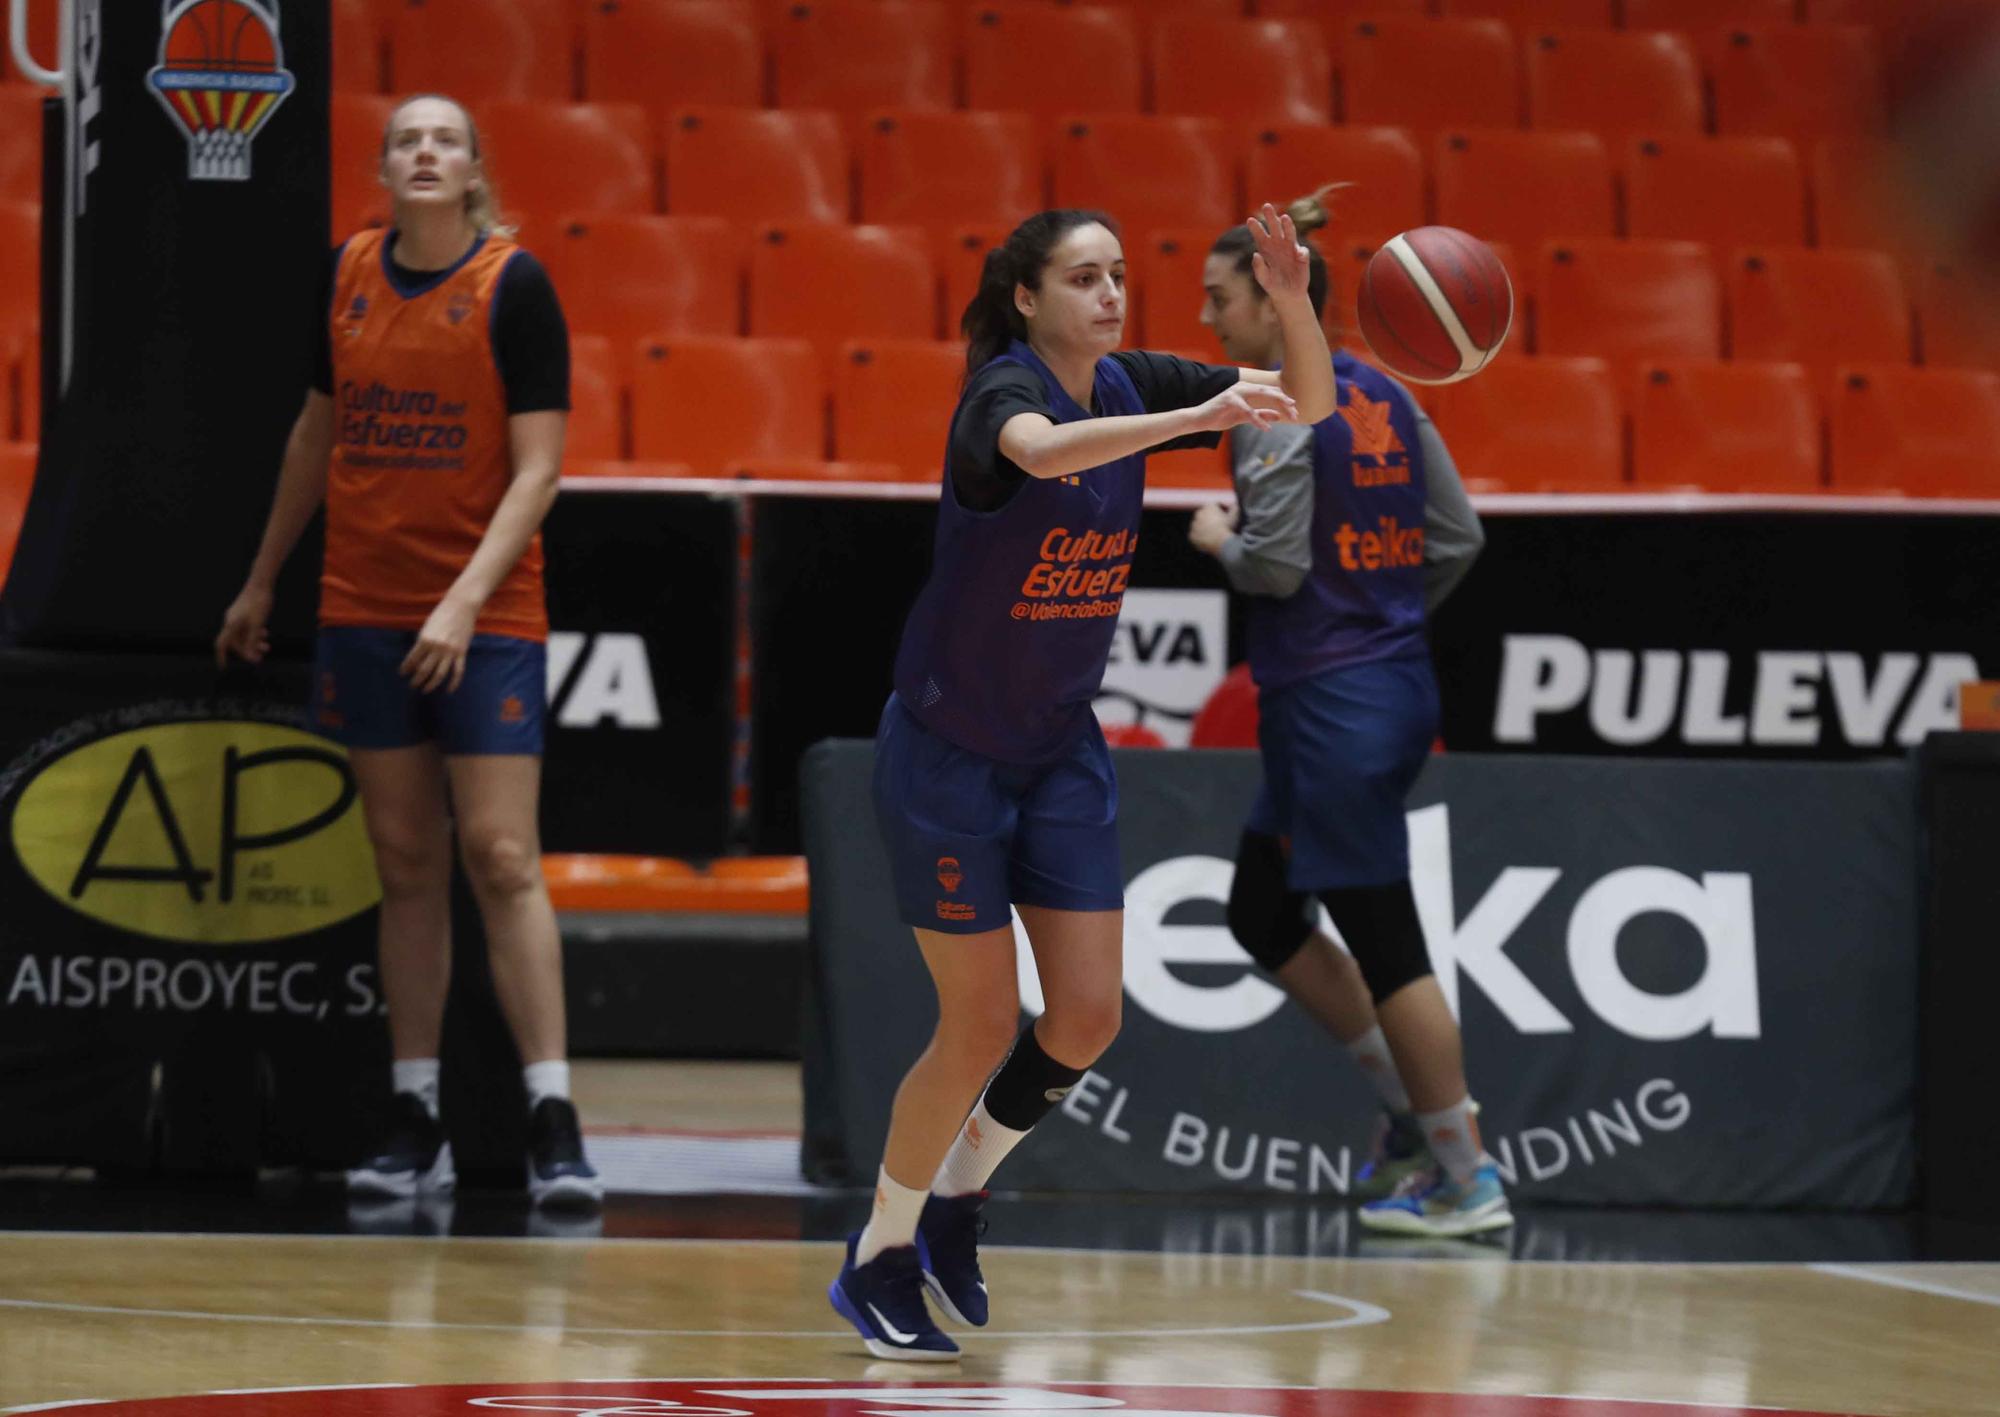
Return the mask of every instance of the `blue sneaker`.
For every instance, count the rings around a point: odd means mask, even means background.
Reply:
[[[985,1326],[989,1317],[987,1288],[978,1263],[977,1242],[987,1226],[981,1214],[988,1192],[980,1191],[957,1197],[930,1196],[921,1213],[917,1234],[917,1246],[926,1290],[950,1320],[960,1325]]]
[[[958,1346],[938,1329],[923,1300],[924,1278],[915,1246],[888,1248],[866,1264],[856,1265],[854,1258],[859,1232],[848,1238],[846,1263],[827,1293],[834,1310],[856,1327],[868,1352],[875,1357],[900,1361],[949,1362],[959,1358]]]
[[[1358,1215],[1364,1227],[1375,1231],[1433,1237],[1459,1237],[1510,1227],[1514,1220],[1495,1165],[1490,1160],[1479,1167],[1469,1182],[1461,1186],[1440,1169],[1435,1178],[1413,1178],[1395,1196],[1363,1206]]]
[[[1385,1112],[1381,1116],[1370,1158],[1359,1172],[1350,1190],[1350,1197],[1357,1203],[1365,1204],[1390,1198],[1414,1175],[1434,1170],[1436,1165],[1421,1129],[1412,1115]]]

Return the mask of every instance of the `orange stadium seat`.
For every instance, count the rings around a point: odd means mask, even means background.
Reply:
[[[1640,370],[1633,398],[1633,478],[1636,485],[1695,486],[1714,492],[1818,492],[1823,482],[1820,402],[1804,369],[1795,363],[1676,361],[1645,364]]]
[[[753,222],[847,220],[850,212],[850,163],[847,144],[837,117],[830,112],[741,110],[708,108],[683,111],[669,121],[665,139],[666,209],[670,214],[713,215]]]
[[[1600,240],[1551,243],[1541,250],[1536,287],[1536,347],[1541,354],[1597,355],[1610,361],[1616,374],[1628,375],[1636,360],[1721,358],[1723,351],[1722,285],[1708,246],[1684,241]]]
[[[565,444],[565,457],[593,460],[615,460],[624,457],[623,380],[618,368],[619,360],[612,340],[603,334],[573,334],[571,338],[571,405]]]
[[[511,101],[491,104],[482,117],[490,149],[488,164],[504,201],[538,213],[586,210],[645,212],[656,210],[658,186],[652,129],[643,108],[627,104],[544,104]]]
[[[1223,353],[1210,330],[1199,321],[1204,301],[1202,275],[1207,256],[1220,230],[1192,228],[1156,230],[1126,244],[1139,319],[1127,319],[1132,342],[1148,348],[1203,352],[1203,359],[1221,363]]]
[[[331,63],[331,86],[335,93],[381,93],[383,81],[384,42],[377,15],[377,6],[370,0],[333,0],[330,17],[332,46]]]
[[[1242,218],[1235,148],[1222,121],[1210,118],[1111,116],[1075,120],[1062,125],[1054,146],[1052,196],[1055,206],[1101,208],[1120,223],[1128,241],[1156,228],[1212,225],[1218,229]]]
[[[1390,127],[1303,125],[1278,125],[1259,130],[1249,150],[1246,171],[1246,195],[1250,209],[1268,200],[1281,206],[1332,181],[1353,182],[1353,186],[1328,195],[1326,201],[1333,218],[1333,227],[1347,240],[1379,241],[1426,222],[1425,173],[1422,153],[1408,130]]]
[[[1273,123],[1329,123],[1333,112],[1332,66],[1322,31],[1310,23],[1273,19],[1187,19],[1162,23],[1153,37],[1153,108],[1159,113],[1203,115],[1226,119]]]
[[[1616,22],[1613,0],[1443,0],[1442,15],[1454,18],[1488,18],[1501,20],[1524,32],[1552,27],[1609,28]]]
[[[43,91],[25,84],[0,86],[0,201],[40,201],[42,194],[42,143]]]
[[[983,270],[986,253],[1004,241],[1010,232],[1007,227],[995,226],[962,226],[934,234],[932,250],[940,276],[941,298],[941,331],[946,337],[958,338],[962,314],[977,291]]]
[[[1738,252],[1728,261],[1728,284],[1734,357],[1741,359],[1796,360],[1824,383],[1836,364],[1912,362],[1912,309],[1894,261],[1879,252],[1816,250],[1800,248],[1760,248]]]
[[[1548,357],[1506,360],[1488,367],[1478,377],[1434,390],[1435,419],[1462,477],[1516,492],[1599,491],[1620,486],[1624,479],[1623,413],[1620,392],[1606,363],[1601,359]]]
[[[18,539],[34,477],[38,450],[34,444],[0,444],[0,584],[4,584]]]
[[[1349,123],[1402,125],[1416,130],[1421,141],[1446,128],[1514,128],[1521,120],[1520,63],[1511,30],[1502,21],[1478,19],[1430,20],[1401,15],[1357,20],[1343,29],[1339,50],[1344,120]]]
[[[390,93],[439,92],[477,104],[494,98],[567,102],[575,97],[575,26],[570,6],[542,0],[406,0],[390,18],[387,73]]]
[[[767,228],[750,256],[748,328],[753,336],[804,338],[813,341],[832,370],[842,344],[859,339],[929,339],[936,336],[936,276],[924,230],[916,227],[799,223]]]
[[[819,357],[810,342],[798,339],[730,339],[683,337],[645,344],[635,365],[632,389],[632,446],[637,459],[685,462],[701,476],[723,476],[731,466],[746,461],[821,459],[825,453],[826,382]]]
[[[965,86],[967,107],[976,110],[1023,110],[1050,117],[1081,113],[1137,113],[1143,105],[1145,71],[1137,21],[1130,8],[990,6],[972,15],[965,36]]]
[[[1803,0],[1803,17],[1808,23],[1870,25],[1882,31],[1907,16],[1913,8],[1907,0]]]
[[[556,909],[569,911],[715,914],[806,915],[808,891],[806,864],[804,857],[742,857],[714,859],[704,869],[674,858],[550,854],[543,856],[543,872]]]
[[[0,201],[0,335],[19,334],[40,316],[39,281],[42,229],[40,206],[31,202]]]
[[[1429,17],[1433,11],[1431,0],[1251,0],[1250,11],[1258,17],[1313,21],[1321,28],[1336,59],[1341,36],[1349,25],[1358,19],[1388,16]]]
[[[1929,366],[2000,369],[2000,310],[1995,310],[1990,294],[1974,286],[1956,267],[1942,263],[1929,263],[1916,274],[1916,306],[1923,362]]]
[[[1621,150],[1627,234],[1634,237],[1698,240],[1726,248],[1742,244],[1799,244],[1805,240],[1805,188],[1796,154],[1789,140],[1772,137],[1717,138],[1679,135],[1635,140]]]
[[[764,101],[765,57],[755,9],[741,0],[598,0],[585,6],[583,38],[583,95],[591,101],[639,103],[657,114],[693,105],[757,107]]]
[[[894,465],[903,481],[935,483],[940,476],[947,428],[965,372],[965,348],[958,342],[886,340],[851,343],[842,350],[833,385],[833,443],[838,459]]]
[[[1835,488],[1875,489],[1889,486],[1917,496],[2000,497],[2000,373],[1968,370],[1914,369],[1889,365],[1842,368],[1835,382],[1829,412],[1832,481]]]
[[[744,244],[739,228],[724,218],[595,213],[576,216],[560,222],[544,256],[572,329],[611,337],[621,354],[643,337],[692,335],[731,336],[741,332],[743,322]]]
[[[1810,161],[1817,244],[1825,247],[1875,249],[1893,253],[1911,265],[1920,264],[1920,252],[1926,243],[1920,230],[1897,216],[1908,208],[1908,200],[1899,187],[1895,145],[1885,139],[1860,137],[1822,140],[1812,146]]]
[[[1451,133],[1439,140],[1433,166],[1438,221],[1490,240],[1502,240],[1523,249],[1534,249],[1547,239],[1610,236],[1616,233],[1616,194],[1604,141],[1592,133],[1493,131]]]
[[[1885,92],[1881,66],[1871,30],[1852,26],[1776,26],[1718,32],[1705,38],[1717,133],[1782,134],[1804,144],[1823,137],[1873,135],[1885,131]]]
[[[777,106],[829,108],[851,112],[879,108],[950,109],[954,100],[953,17],[948,7],[928,0],[804,0],[786,7],[768,33]]]
[[[1013,225],[1045,206],[1042,149],[1033,119],[1022,113],[905,111],[873,115],[863,126],[858,147],[860,218],[866,222],[919,224],[930,227],[982,224]]]
[[[1624,23],[1627,30],[1664,30],[1701,31],[1726,26],[1789,24],[1795,20],[1795,0],[1623,0]]]
[[[1702,132],[1707,127],[1701,70],[1694,44],[1684,35],[1660,32],[1637,33],[1571,29],[1536,33],[1526,43],[1525,61],[1529,123],[1539,129],[1587,129],[1613,139],[1625,134],[1659,135]]]
[[[331,211],[333,240],[338,243],[362,228],[387,224],[391,199],[380,178],[382,150],[386,129],[398,102],[392,97],[373,94],[334,93],[330,105],[331,153]]]

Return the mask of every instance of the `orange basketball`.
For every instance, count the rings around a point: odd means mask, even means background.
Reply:
[[[1378,361],[1391,372],[1419,384],[1447,384],[1469,377],[1485,366],[1504,344],[1514,315],[1513,289],[1502,262],[1488,244],[1454,227],[1428,226],[1397,235],[1375,252],[1365,267],[1357,294],[1357,315],[1362,335]]]

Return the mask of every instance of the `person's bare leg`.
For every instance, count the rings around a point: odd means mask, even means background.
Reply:
[[[450,830],[443,763],[435,745],[423,744],[405,748],[378,750],[355,749],[349,752],[382,889],[378,926],[379,969],[388,1011],[393,1057],[398,1060],[437,1059],[450,971]]]
[[[541,759],[532,755],[455,755],[447,760],[457,818],[460,850],[484,926],[495,989],[524,1065],[566,1059],[566,1019],[559,930],[541,867],[538,816]]]
[[[1405,1087],[1418,1114],[1433,1113],[1457,1104],[1468,1095],[1460,1031],[1434,975],[1427,975],[1403,987],[1377,1006],[1377,1013]]]
[[[1296,954],[1274,972],[1283,989],[1344,1044],[1351,1044],[1377,1027],[1377,1014],[1366,983],[1351,956],[1326,934],[1316,930]]]

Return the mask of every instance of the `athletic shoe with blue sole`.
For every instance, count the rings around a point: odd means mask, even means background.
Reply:
[[[854,1263],[859,1232],[848,1238],[846,1263],[827,1293],[833,1309],[855,1327],[869,1353],[875,1357],[906,1362],[950,1362],[960,1357],[958,1346],[937,1327],[924,1303],[924,1277],[916,1246],[904,1246],[887,1249],[865,1264]]]
[[[976,1327],[985,1326],[989,1316],[987,1288],[978,1263],[977,1242],[986,1228],[982,1213],[987,1194],[984,1190],[957,1197],[930,1196],[920,1216],[917,1234],[917,1249],[927,1292],[953,1323]]]
[[[1469,1182],[1461,1185],[1441,1170],[1432,1181],[1415,1180],[1395,1196],[1364,1206],[1358,1214],[1363,1227],[1379,1232],[1436,1237],[1460,1237],[1506,1228],[1514,1222],[1496,1167],[1490,1160],[1479,1167]]]

